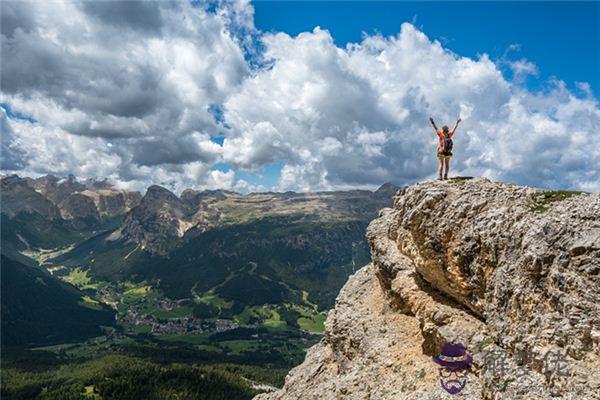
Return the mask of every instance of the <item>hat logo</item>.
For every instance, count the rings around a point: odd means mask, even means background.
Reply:
[[[472,358],[466,353],[466,349],[462,343],[445,343],[442,348],[441,352],[435,357],[433,357],[433,361],[439,365],[440,383],[443,389],[452,395],[456,394],[463,390],[467,382],[467,377],[468,367],[472,362]]]

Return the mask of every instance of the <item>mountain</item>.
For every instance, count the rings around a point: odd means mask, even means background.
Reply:
[[[103,334],[100,326],[111,326],[115,324],[114,311],[83,294],[74,287],[53,277],[43,270],[25,265],[1,255],[1,262],[1,308],[2,346],[21,346],[44,345],[76,341]]]
[[[385,184],[375,192],[357,190],[344,192],[287,193],[253,193],[246,195],[224,190],[208,190],[200,192],[190,189],[184,190],[180,198],[165,188],[155,185],[149,187],[140,204],[129,212],[121,225],[107,240],[121,240],[139,245],[139,249],[154,254],[166,255],[176,247],[213,228],[244,224],[263,218],[299,216],[310,216],[322,221],[349,220],[364,220],[372,217],[378,208],[386,204],[397,187],[391,184]],[[183,237],[187,240],[177,241]]]
[[[45,219],[50,221],[60,219],[60,209],[53,202],[30,186],[28,184],[27,180],[20,178],[16,175],[12,175],[2,178],[1,182],[2,200],[2,213],[6,214],[9,218],[13,218],[21,213],[36,213]]]
[[[256,400],[326,399],[443,399],[452,397],[442,389],[437,365],[431,359],[439,354],[444,343],[462,343],[474,361],[467,372],[467,384],[457,397],[465,399],[600,399],[600,252],[600,196],[587,193],[543,190],[498,183],[479,178],[420,183],[402,190],[395,196],[393,208],[385,208],[367,229],[372,261],[350,277],[336,299],[335,308],[328,313],[323,339],[308,351],[304,362],[289,373],[282,390],[257,396]]]
[[[88,223],[97,223],[102,220],[125,214],[141,201],[141,194],[136,191],[124,191],[116,189],[105,179],[101,180],[90,178],[80,183],[74,175],[70,174],[65,178],[60,178],[53,175],[48,175],[37,178],[24,178],[28,185],[58,206],[64,219],[68,220],[89,219]]]
[[[233,398],[250,398],[256,393],[282,385],[284,373],[302,360],[306,348],[320,339],[325,313],[350,273],[368,261],[368,245],[364,235],[366,227],[382,207],[389,206],[397,187],[387,184],[375,191],[361,190],[309,193],[251,193],[246,195],[224,190],[184,190],[179,197],[163,187],[151,185],[137,203],[119,200],[114,218],[104,213],[99,199],[119,199],[101,194],[113,190],[106,184],[47,176],[38,179],[22,178],[22,191],[54,210],[54,220],[27,209],[2,217],[2,264],[23,261],[18,274],[3,274],[3,284],[17,284],[24,290],[5,290],[13,299],[1,299],[23,313],[29,306],[33,320],[21,320],[15,312],[3,312],[7,319],[9,345],[22,347],[11,353],[3,345],[2,396],[9,398],[56,398],[68,392],[74,399],[92,393],[137,398],[141,380],[155,379],[154,393],[195,398],[195,387],[204,385],[196,375],[209,365],[229,375],[226,380],[207,377],[214,394],[234,388]],[[71,316],[81,311],[72,307],[74,303],[106,310],[108,303],[116,312],[115,327],[88,341],[85,337],[98,335],[98,324],[89,324],[85,335],[73,328]],[[105,369],[94,372],[96,364],[116,354],[124,357],[123,370]],[[71,292],[69,307],[63,300],[39,298],[48,286],[62,299],[64,288]],[[143,360],[143,368],[157,372],[126,374],[126,365]],[[14,330],[28,330],[34,337],[15,338]],[[36,321],[57,331],[40,334]],[[59,304],[65,313],[56,317],[52,304]],[[173,374],[188,374],[189,379],[168,380]],[[61,342],[60,346],[21,348]],[[30,279],[21,275],[42,273]],[[36,223],[26,223],[25,218],[35,218]],[[55,317],[56,326],[44,317]],[[45,289],[29,285],[31,280]]]
[[[89,179],[80,184],[73,175],[63,179],[50,175],[34,179],[29,177],[21,178],[17,175],[8,175],[1,178],[2,214],[2,253],[14,259],[28,263],[23,257],[22,252],[38,253],[43,249],[51,249],[75,244],[100,231],[115,228],[129,210],[139,203],[142,195],[138,192],[128,192],[115,189],[105,181]]]
[[[367,261],[368,251],[364,233],[368,222],[376,216],[379,209],[389,205],[391,196],[398,188],[392,185],[385,185],[375,192],[364,190],[306,193],[253,193],[245,195],[221,190],[200,192],[188,189],[179,197],[162,187],[153,184],[147,191],[138,205],[128,212],[120,226],[113,231],[99,234],[77,245],[70,251],[52,259],[53,263],[72,267],[83,266],[96,278],[109,281],[130,280],[156,282],[166,295],[175,298],[193,298],[213,295],[235,304],[240,309],[247,305],[287,302],[298,303],[311,307],[314,303],[321,309],[329,309],[340,287],[355,267]],[[254,287],[251,300],[237,299],[233,293],[245,285]],[[271,289],[276,287],[279,294],[275,300]]]
[[[152,185],[148,189],[138,205],[128,213],[120,227],[107,238],[108,241],[119,239],[135,243],[142,250],[146,250],[152,253],[165,254],[172,249],[178,239],[182,237],[186,230],[192,226],[192,222],[187,217],[190,212],[187,204],[167,189],[157,185]]]
[[[26,180],[13,175],[2,178],[0,185],[2,201],[1,213],[2,245],[2,253],[11,255],[14,259],[19,256],[19,252],[33,248],[51,248],[68,244],[80,240],[81,236],[68,222],[62,219],[60,209],[50,200],[27,184]]]
[[[72,193],[78,192],[86,189],[86,185],[78,182],[74,175],[70,174],[65,178],[60,178],[53,175],[49,174],[38,178],[30,178],[28,177],[24,178],[32,188],[43,195],[57,205],[61,203],[66,197]]]

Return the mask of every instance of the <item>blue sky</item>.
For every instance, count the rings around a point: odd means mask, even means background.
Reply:
[[[543,87],[543,81],[554,75],[565,82],[573,89],[576,81],[588,82],[597,96],[600,87],[600,2],[430,2],[372,1],[368,2],[318,1],[258,1],[253,3],[255,10],[255,24],[261,31],[284,32],[294,35],[304,31],[310,31],[316,26],[329,30],[338,46],[344,46],[350,42],[360,42],[363,32],[370,34],[378,32],[386,36],[398,34],[402,22],[412,22],[431,38],[440,40],[445,47],[460,55],[475,58],[478,54],[487,53],[494,61],[502,58],[511,45],[519,45],[520,50],[509,52],[508,56],[514,58],[526,58],[538,66],[540,79],[531,79],[527,83],[533,88]]]

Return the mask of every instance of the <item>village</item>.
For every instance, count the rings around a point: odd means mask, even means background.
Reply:
[[[241,325],[232,320],[220,319],[211,320],[198,318],[191,316],[187,316],[164,319],[157,319],[154,315],[142,313],[134,307],[126,311],[125,315],[118,315],[117,320],[124,325],[137,326],[150,326],[149,333],[155,335],[175,334],[190,335],[196,335],[206,333],[211,333],[222,332],[240,327],[255,327],[255,325]]]
[[[210,319],[198,318],[192,315],[186,315],[167,318],[160,318],[153,314],[145,311],[141,304],[138,304],[129,306],[125,313],[118,313],[116,317],[117,321],[126,326],[131,326],[138,327],[142,326],[149,327],[148,333],[155,335],[166,335],[170,334],[191,335],[197,335],[207,333],[215,333],[222,332],[242,327],[256,327],[256,324],[240,324],[232,320],[224,319]],[[159,298],[152,300],[157,310],[168,312],[178,309],[192,301],[188,299],[176,300],[168,298]]]

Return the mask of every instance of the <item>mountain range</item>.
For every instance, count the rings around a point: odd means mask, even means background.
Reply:
[[[50,175],[33,178],[10,175],[2,177],[2,254],[7,258],[51,274],[49,278],[73,281],[73,276],[80,274],[102,285],[118,285],[124,282],[152,287],[168,298],[194,301],[194,314],[209,318],[234,319],[245,313],[254,313],[252,319],[259,318],[257,309],[266,305],[279,307],[278,314],[291,314],[290,325],[298,327],[296,321],[305,310],[324,311],[331,307],[338,290],[355,268],[368,261],[368,246],[363,234],[367,225],[389,201],[398,188],[388,183],[373,192],[364,190],[306,193],[251,193],[246,195],[224,190],[184,190],[179,197],[162,186],[152,185],[143,194],[115,189],[107,180],[88,179],[80,182],[72,175],[62,178]],[[82,297],[88,295],[102,303],[102,298],[87,285],[79,285]]]

